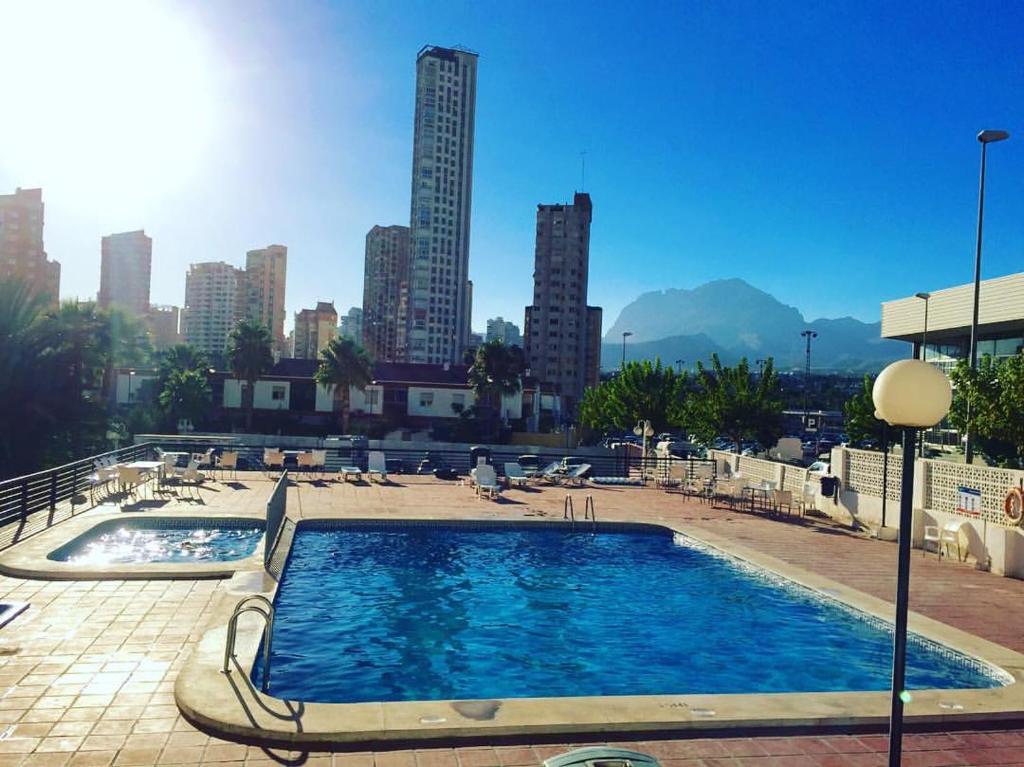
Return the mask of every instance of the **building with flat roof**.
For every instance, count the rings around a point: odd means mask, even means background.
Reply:
[[[931,362],[947,372],[953,368],[959,359],[969,358],[970,336],[973,308],[974,284],[968,284],[932,291],[927,300],[913,296],[882,302],[881,334],[883,338],[906,341],[912,345],[911,355]],[[1024,347],[1024,272],[982,281],[980,287],[978,339],[978,358],[987,354],[996,357],[1013,356]],[[928,343],[924,347],[926,329]],[[925,324],[927,306],[927,329]]]
[[[293,357],[300,359],[317,359],[320,352],[337,336],[338,318],[333,302],[318,302],[314,309],[304,309],[295,314],[293,334],[293,342],[294,346]]]
[[[533,304],[525,309],[524,352],[532,373],[543,383],[552,385],[555,393],[561,396],[566,413],[574,413],[586,387],[596,386],[599,380],[599,368],[602,312],[600,308],[587,306],[589,267],[589,248],[592,213],[591,197],[585,193],[575,193],[573,204],[538,205],[537,214]]]
[[[0,281],[18,280],[25,283],[33,293],[47,296],[51,305],[55,306],[59,303],[60,263],[48,260],[43,241],[44,219],[44,207],[41,188],[23,189],[19,187],[13,194],[0,195]]]
[[[111,234],[101,238],[101,267],[98,303],[101,308],[118,307],[140,318],[144,317],[149,310],[150,298],[152,254],[152,239],[141,230]]]
[[[350,338],[359,345],[363,345],[363,335],[364,317],[362,307],[351,307],[347,313],[339,318],[338,329],[338,335],[342,337]]]
[[[507,346],[522,346],[522,335],[519,326],[498,316],[492,319],[487,320],[486,331],[486,341],[490,342],[495,340],[499,340]]]
[[[399,362],[405,357],[405,326],[399,319],[404,316],[408,290],[409,256],[409,227],[394,225],[390,226],[374,226],[366,236],[365,251],[362,332],[363,344],[373,359],[383,362]]]
[[[284,323],[286,318],[285,301],[287,261],[287,246],[274,244],[261,249],[249,250],[246,255],[246,308],[245,313],[248,318],[265,325],[270,330],[277,352],[283,353],[285,345]]]
[[[215,359],[221,359],[227,348],[229,334],[239,320],[245,317],[248,299],[246,277],[246,272],[225,262],[205,262],[191,265],[186,277],[185,303],[182,320],[182,332],[187,343],[192,344]]]
[[[468,269],[478,54],[465,50],[426,46],[417,55],[413,160],[411,193],[409,293],[402,318],[407,338],[404,359],[416,363],[459,363],[470,332],[471,301]]]

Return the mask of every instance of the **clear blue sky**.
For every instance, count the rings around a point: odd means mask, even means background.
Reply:
[[[363,236],[373,224],[408,223],[415,54],[423,44],[466,45],[480,53],[470,274],[475,283],[474,328],[498,313],[519,323],[532,294],[534,206],[569,199],[580,184],[580,152],[586,150],[586,189],[593,196],[590,301],[605,307],[607,329],[623,305],[642,292],[738,275],[814,317],[848,315],[876,321],[881,300],[970,281],[973,267],[979,146],[973,136],[984,127],[1008,129],[1013,138],[990,148],[984,275],[995,276],[1024,269],[1024,3],[756,3],[236,2],[154,4],[202,50],[182,52],[165,77],[202,78],[174,103],[174,127],[137,146],[102,140],[75,154],[97,156],[76,175],[67,167],[36,171],[0,139],[0,190],[43,185],[47,206],[46,249],[64,265],[63,294],[89,296],[98,288],[100,235],[143,226],[154,238],[153,301],[182,304],[187,264],[212,259],[243,264],[245,250],[275,242],[289,245],[288,313],[331,298],[342,311],[361,302]],[[116,104],[132,104],[140,87],[99,94],[49,133],[49,142],[72,141]],[[116,28],[112,46],[119,40],[151,36],[158,51],[161,29]],[[163,152],[174,135],[181,135],[182,158]],[[111,170],[101,191],[91,192],[99,167]],[[4,33],[32,39],[16,22]]]

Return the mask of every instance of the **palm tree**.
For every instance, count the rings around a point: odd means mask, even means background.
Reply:
[[[483,343],[477,348],[475,357],[468,372],[468,383],[473,389],[478,399],[487,400],[500,412],[501,396],[516,394],[521,388],[521,376],[525,367],[525,360],[521,349],[517,346],[507,346],[499,339]]]
[[[51,402],[48,396],[56,386],[40,370],[40,356],[43,350],[42,335],[39,328],[46,300],[32,292],[23,281],[0,281],[0,404],[0,463],[0,479],[37,468],[38,453],[48,431],[44,426],[52,425]]]
[[[333,388],[335,399],[340,405],[342,428],[342,433],[347,433],[349,426],[350,386],[362,390],[372,381],[372,361],[367,351],[349,338],[335,338],[320,352],[320,362],[314,378],[319,385]]]
[[[173,373],[189,370],[205,372],[209,369],[210,363],[204,352],[191,344],[179,343],[166,349],[160,354],[158,366],[160,379],[165,382]]]
[[[164,385],[159,397],[159,402],[162,408],[174,422],[183,419],[187,419],[194,424],[199,423],[208,411],[211,403],[211,389],[204,372],[196,370],[184,370],[173,372]]]
[[[271,369],[273,365],[273,357],[271,351],[271,337],[269,329],[265,325],[253,320],[242,320],[231,330],[227,354],[229,366],[235,377],[247,383],[243,404],[246,409],[246,431],[251,431],[254,403],[254,387],[260,376]]]

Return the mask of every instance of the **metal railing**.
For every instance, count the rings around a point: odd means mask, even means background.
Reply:
[[[92,483],[90,479],[96,472],[94,461],[112,458],[120,463],[138,460],[149,456],[155,446],[149,442],[118,449],[38,472],[0,481],[0,529],[17,522],[22,526],[9,541],[6,537],[0,540],[0,548],[10,545],[74,515],[76,506],[88,506]]]
[[[228,624],[224,659],[222,672],[226,674],[232,673],[231,662],[234,658],[237,633],[237,623],[241,616],[247,612],[254,612],[264,617],[264,624],[262,640],[263,654],[263,662],[261,691],[265,693],[269,691],[269,681],[271,650],[275,613],[275,609],[271,601],[262,595],[250,595],[240,600],[235,606]],[[254,601],[262,604],[248,604]]]

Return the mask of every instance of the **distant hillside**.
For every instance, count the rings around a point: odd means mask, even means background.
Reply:
[[[908,356],[908,344],[880,339],[880,323],[865,323],[850,317],[806,321],[800,311],[739,279],[712,281],[692,290],[672,289],[644,294],[624,308],[606,335],[602,349],[602,368],[613,369],[620,364],[622,352],[622,331],[634,333],[627,341],[626,356],[628,360],[661,358],[663,362],[672,364],[682,358],[690,368],[696,360],[707,360],[714,351],[729,365],[745,355],[750,360],[772,356],[781,370],[804,365],[804,340],[799,334],[807,328],[820,334],[812,343],[812,365],[817,370],[876,371],[892,360]]]

